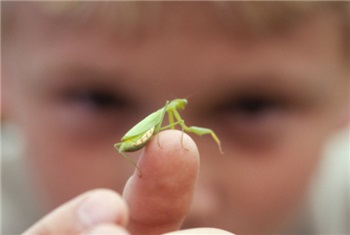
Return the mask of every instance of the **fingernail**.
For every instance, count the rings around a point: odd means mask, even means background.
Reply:
[[[115,194],[98,191],[95,191],[97,192],[93,192],[84,199],[79,207],[77,212],[79,221],[80,221],[81,225],[87,228],[94,226],[101,223],[117,221],[118,213],[115,206],[116,201]]]

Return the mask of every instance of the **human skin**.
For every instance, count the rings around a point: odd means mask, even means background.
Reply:
[[[183,13],[183,22],[168,30],[156,31],[133,38],[122,38],[97,24],[91,24],[87,27],[48,20],[45,16],[33,11],[23,11],[4,53],[4,103],[8,117],[18,123],[26,140],[26,160],[35,177],[37,186],[46,194],[47,211],[84,192],[96,188],[109,188],[121,193],[133,167],[113,149],[113,145],[131,127],[147,115],[164,105],[166,99],[189,97],[189,103],[183,115],[187,125],[197,125],[212,128],[221,139],[225,156],[220,156],[217,146],[210,137],[195,138],[200,150],[201,166],[196,186],[188,191],[194,190],[194,200],[183,227],[218,227],[238,234],[253,233],[274,233],[280,230],[303,198],[311,177],[317,168],[322,147],[329,136],[344,119],[346,107],[347,69],[340,46],[341,36],[339,28],[335,27],[332,16],[316,15],[282,35],[271,35],[266,38],[247,40],[218,31],[214,21],[208,24],[211,15],[205,11],[196,10],[197,17],[193,21],[193,14]],[[261,105],[253,112],[240,101],[249,99]],[[103,103],[98,95],[103,93],[108,102]],[[131,219],[135,210],[131,208],[129,213]]]
[[[181,137],[182,133],[176,130],[162,132],[155,138],[150,141],[139,162],[139,166],[142,173],[142,178],[136,171],[126,184],[123,194],[123,198],[115,192],[103,189],[97,189],[82,195],[60,207],[33,226],[24,234],[146,234],[160,234],[179,229],[189,209],[199,168],[199,154],[196,144],[188,135],[184,134],[182,144],[178,141]],[[231,234],[223,231],[214,230],[216,233]]]

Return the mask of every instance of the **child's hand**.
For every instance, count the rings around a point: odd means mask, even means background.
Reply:
[[[128,234],[125,229],[128,219],[128,210],[126,205],[122,198],[116,193],[110,190],[100,189],[85,193],[70,201],[62,205],[43,218],[22,235],[39,235],[43,234],[48,235],[56,235],[60,234],[65,235],[72,234],[104,234],[104,233],[108,234],[108,231],[112,231],[113,234]]]
[[[188,135],[183,134],[183,145],[181,141],[182,132],[170,130],[161,133],[153,138],[147,146],[139,163],[139,167],[142,172],[142,177],[138,176],[136,171],[127,183],[122,197],[113,191],[101,189],[88,192],[63,205],[42,219],[25,233],[30,235],[41,234],[51,235],[62,234],[160,234],[179,229],[189,209],[199,168],[199,155],[196,145]],[[197,233],[231,234],[223,231],[208,229],[198,229]],[[196,230],[175,232],[177,234],[194,234]]]

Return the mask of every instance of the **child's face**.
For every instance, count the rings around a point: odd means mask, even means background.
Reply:
[[[9,114],[22,127],[27,143],[26,153],[28,162],[33,169],[39,185],[45,189],[53,207],[79,193],[94,187],[108,187],[120,191],[134,168],[113,147],[127,130],[147,115],[164,105],[165,100],[188,97],[189,103],[183,114],[186,124],[212,128],[221,140],[225,155],[221,156],[216,145],[209,136],[193,137],[198,144],[201,156],[201,169],[192,211],[185,226],[219,227],[238,233],[245,230],[261,232],[268,231],[280,224],[302,198],[310,177],[317,165],[322,145],[338,121],[346,87],[345,66],[340,49],[340,31],[327,19],[315,18],[282,35],[256,40],[249,40],[226,35],[215,30],[215,25],[209,26],[205,20],[135,38],[122,39],[97,25],[81,28],[74,26],[54,24],[33,14],[31,20],[23,20],[16,30],[10,49],[5,56],[4,74],[10,78],[5,96],[9,109]]]

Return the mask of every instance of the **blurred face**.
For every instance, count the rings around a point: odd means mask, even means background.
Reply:
[[[120,192],[133,169],[129,162],[119,155],[113,147],[127,130],[147,115],[164,105],[166,100],[188,97],[189,103],[182,115],[187,124],[212,128],[221,139],[225,156],[220,156],[217,146],[208,135],[201,138],[193,136],[198,145],[201,156],[201,170],[192,210],[185,225],[223,228],[237,233],[241,231],[262,232],[273,232],[299,203],[307,186],[310,177],[316,167],[322,145],[337,121],[345,84],[345,67],[339,46],[341,36],[338,28],[333,27],[332,20],[316,17],[283,34],[256,39],[231,36],[219,31],[214,23],[208,24],[210,16],[198,17],[190,23],[183,23],[169,30],[157,31],[124,38],[97,24],[82,26],[61,22],[54,22],[35,12],[27,12],[22,15],[6,54],[4,74],[9,78],[5,93],[11,117],[19,124],[26,138],[26,159],[39,185],[45,192],[51,208],[88,189],[99,187],[112,188]]]

